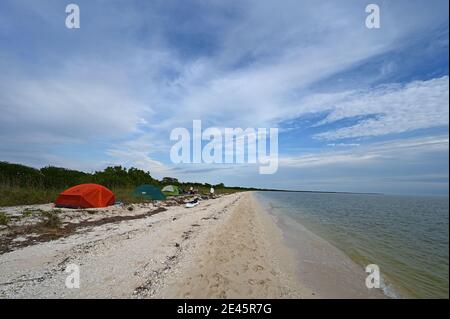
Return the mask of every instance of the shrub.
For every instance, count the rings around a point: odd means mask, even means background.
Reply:
[[[10,217],[5,213],[4,212],[0,212],[0,225],[8,225],[9,221],[10,221]]]
[[[61,221],[58,215],[58,213],[61,211],[57,210],[53,210],[55,211],[46,211],[42,212],[42,217],[43,215],[44,219],[42,222],[42,225],[49,228],[57,228],[61,225]]]

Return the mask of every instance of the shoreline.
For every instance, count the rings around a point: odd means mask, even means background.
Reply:
[[[243,193],[234,207],[221,224],[204,235],[201,239],[203,247],[187,261],[183,264],[181,269],[172,273],[169,281],[156,297],[163,298],[264,298],[314,298],[314,292],[303,286],[295,275],[295,260],[287,247],[282,244],[282,234],[270,218],[262,211],[251,193]]]
[[[297,221],[292,220],[289,216],[272,212],[269,209],[262,207],[266,214],[269,215],[273,222],[279,229],[282,234],[283,242],[294,256],[297,268],[296,275],[305,287],[309,288],[317,294],[318,298],[332,299],[336,298],[343,299],[383,299],[390,298],[380,289],[368,289],[365,285],[365,279],[368,274],[363,271],[365,270],[342,251],[318,235],[308,229]]]
[[[298,246],[292,246],[280,221],[263,208],[252,192],[240,192],[202,201],[198,206],[188,209],[181,205],[172,204],[168,201],[149,204],[135,204],[132,212],[125,207],[113,207],[88,211],[63,210],[62,218],[69,225],[77,223],[81,226],[66,236],[24,246],[13,246],[13,250],[0,254],[0,298],[384,298],[376,294],[367,294],[367,289],[359,290],[352,281],[364,275],[363,271],[355,278],[353,271],[358,272],[343,256],[306,231],[301,232],[303,255],[299,254]],[[65,288],[66,267],[70,264],[80,265],[80,289]],[[51,209],[51,205],[40,205],[40,209]],[[316,264],[311,264],[311,258],[315,258]]]

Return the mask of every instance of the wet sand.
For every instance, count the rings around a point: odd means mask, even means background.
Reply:
[[[343,252],[295,221],[286,216],[271,214],[272,218],[279,228],[283,230],[283,234],[284,242],[295,255],[296,263],[296,275],[300,278],[303,285],[312,289],[318,298],[361,299],[383,299],[387,297],[381,289],[367,289],[365,282],[366,278],[369,274],[364,272],[364,269],[353,261]]]

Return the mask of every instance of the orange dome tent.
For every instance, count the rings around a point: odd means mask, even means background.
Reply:
[[[76,186],[75,186],[68,189],[59,194],[55,201],[55,206],[59,207],[82,208],[93,208],[104,207],[115,204],[115,197],[114,193],[107,188],[103,186],[96,184],[81,184]]]

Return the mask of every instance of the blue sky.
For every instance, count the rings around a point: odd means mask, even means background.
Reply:
[[[135,166],[150,171],[155,177],[172,176],[185,180],[238,185],[290,189],[375,192],[399,194],[448,194],[448,99],[448,1],[258,1],[254,0],[216,1],[74,1],[81,9],[81,29],[65,28],[65,7],[69,2],[57,0],[5,0],[0,5],[0,159],[38,167],[53,165],[92,171],[111,165]],[[172,164],[168,154],[173,143],[169,139],[170,131],[177,127],[191,128],[193,119],[201,119],[204,125],[222,127],[279,127],[279,169],[275,175],[260,175],[256,165]],[[367,29],[365,7],[369,3],[379,4],[381,12],[381,29]]]

